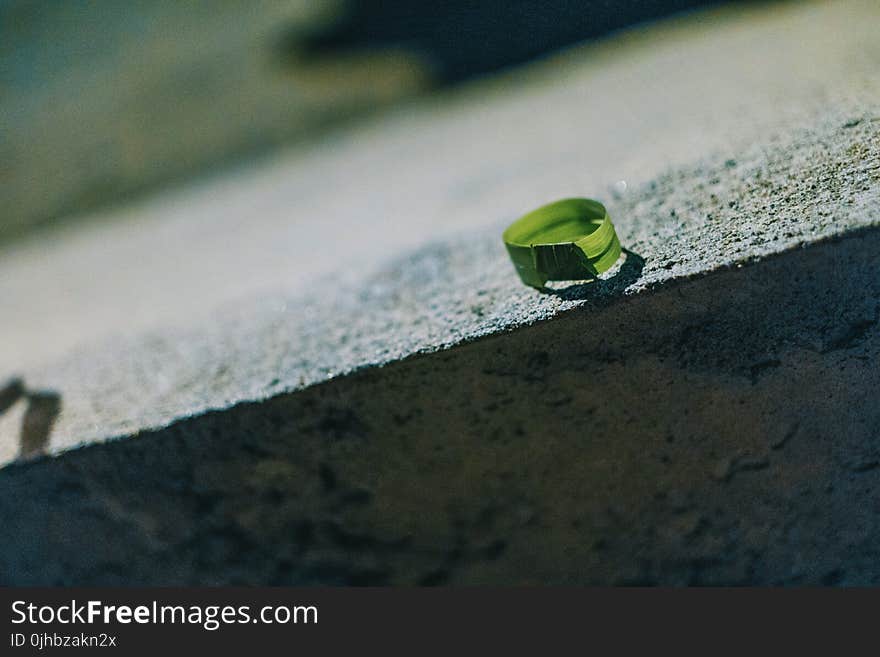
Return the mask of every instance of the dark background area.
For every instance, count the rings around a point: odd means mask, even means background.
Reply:
[[[344,19],[328,30],[309,39],[307,49],[312,52],[325,53],[332,50],[393,45],[413,49],[433,61],[438,75],[448,83],[525,62],[539,55],[585,40],[598,37],[618,29],[697,7],[722,4],[720,0],[638,0],[627,2],[607,0],[453,0],[435,3],[406,0],[356,0]]]

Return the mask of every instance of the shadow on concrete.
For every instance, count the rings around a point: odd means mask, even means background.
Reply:
[[[51,433],[61,409],[61,396],[57,392],[48,390],[29,391],[21,378],[13,378],[4,384],[0,391],[0,416],[21,399],[26,399],[27,405],[20,430],[18,459],[27,460],[44,454],[48,446]]]
[[[13,378],[6,382],[0,389],[0,416],[13,405],[25,394],[25,388],[22,380],[18,378]]]
[[[645,260],[639,255],[627,249],[623,249],[625,259],[617,273],[610,278],[578,283],[561,288],[553,288],[545,287],[542,291],[565,300],[583,300],[600,298],[609,300],[622,295],[626,289],[640,278],[645,265]]]
[[[312,37],[307,43],[307,51],[319,55],[362,49],[400,47],[418,52],[432,63],[437,75],[445,82],[454,82],[524,62],[548,52],[629,26],[699,7],[721,4],[723,0],[647,0],[625,3],[602,0],[545,0],[539,3],[532,0],[454,0],[436,3],[424,3],[407,0],[354,0],[340,21]],[[289,39],[283,40],[281,48],[298,49],[301,45],[299,32],[292,32]]]

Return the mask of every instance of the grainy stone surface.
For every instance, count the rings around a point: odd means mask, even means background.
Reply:
[[[0,377],[21,375],[30,389],[60,394],[60,412],[44,449],[53,454],[75,445],[156,427],[204,410],[293,390],[359,367],[379,364],[544,319],[577,304],[522,288],[511,272],[497,236],[505,222],[538,203],[568,195],[592,195],[608,200],[624,244],[645,259],[644,271],[627,285],[633,294],[653,284],[756,258],[877,220],[877,143],[880,66],[876,3],[850,0],[830,3],[799,3],[699,14],[573,52],[518,73],[480,83],[341,134],[310,152],[286,156],[187,190],[179,190],[22,244],[0,256],[0,338]],[[20,403],[0,418],[0,463],[16,458],[26,404]]]
[[[29,377],[62,394],[65,409],[46,448],[53,453],[83,442],[132,433],[202,411],[300,388],[367,366],[383,365],[416,353],[433,351],[555,317],[584,303],[566,292],[549,296],[521,286],[499,240],[500,226],[424,248],[360,281],[349,272],[304,294],[241,302],[193,331],[166,331],[106,342],[80,350]],[[739,151],[735,160],[724,158],[668,173],[608,204],[624,245],[644,263],[639,269],[583,290],[588,297],[641,293],[658,284],[752,261],[783,250],[880,222],[880,120],[865,107],[794,130],[790,137]],[[6,420],[5,460],[16,457],[18,420],[13,413]]]

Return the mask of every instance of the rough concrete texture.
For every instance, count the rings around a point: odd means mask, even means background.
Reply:
[[[751,265],[661,286],[651,294],[587,299],[554,320],[330,381],[260,403],[245,403],[119,442],[86,447],[61,457],[7,467],[0,477],[0,515],[7,538],[0,545],[0,579],[6,583],[79,584],[302,584],[575,583],[678,584],[880,584],[880,406],[875,393],[880,382],[880,230],[865,229]],[[437,273],[445,272],[450,258],[436,253]]]
[[[315,148],[112,212],[18,245],[0,257],[0,296],[4,301],[0,346],[0,376],[21,375],[30,390],[58,393],[61,411],[42,447],[45,453],[163,425],[193,414],[293,390],[360,367],[379,364],[550,317],[577,304],[522,288],[512,274],[497,236],[505,221],[542,202],[571,194],[607,198],[624,244],[645,259],[645,270],[628,285],[632,294],[653,284],[749,260],[877,220],[877,126],[880,68],[877,3],[851,0],[831,3],[797,3],[705,13],[629,34],[410,108],[342,134]],[[0,417],[0,463],[16,458],[27,404],[19,403]],[[412,257],[398,255],[433,242],[441,242]],[[441,263],[455,264],[453,280]]]
[[[609,49],[615,56],[580,69],[578,56],[538,69],[515,87],[476,88],[436,109],[413,110],[340,139],[333,148],[250,175],[209,204],[204,190],[137,210],[128,224],[99,224],[21,247],[1,263],[0,287],[14,302],[3,358],[31,390],[0,418],[2,461],[43,451],[46,457],[0,470],[0,520],[15,539],[0,546],[0,580],[20,583],[421,582],[701,582],[877,583],[877,511],[870,495],[877,481],[878,224],[880,220],[880,47],[874,35],[875,3],[843,2],[747,12],[690,33],[676,25]],[[542,199],[603,190],[629,257],[610,279],[542,294],[520,286],[499,240],[500,226]],[[280,181],[311,192],[299,211],[340,219],[282,230]],[[58,392],[62,410],[48,434],[23,440],[19,428],[38,399],[33,426],[46,427],[47,390]],[[594,101],[627,131],[591,125],[582,102],[600,81],[616,91]],[[318,181],[339,166],[364,183],[339,189]],[[656,94],[657,115],[616,103],[648,100]],[[138,304],[161,317],[160,327],[137,319]],[[86,281],[106,292],[87,303]],[[393,252],[418,244],[423,248],[381,263]],[[380,257],[368,254],[374,239],[388,244]],[[236,276],[249,278],[234,292],[223,287]],[[267,194],[262,215],[248,203]],[[342,273],[320,278],[344,261]]]
[[[306,386],[364,367],[392,362],[414,353],[440,350],[456,344],[558,316],[586,302],[570,290],[548,295],[521,286],[500,243],[500,227],[424,248],[363,281],[335,282],[332,296],[323,285],[306,295],[242,304],[219,316],[213,324],[190,332],[168,332],[112,342],[79,351],[31,379],[59,383],[48,388],[64,391],[62,403],[68,409],[45,448],[53,453],[89,440],[132,433],[201,411]],[[864,112],[848,120],[838,115],[796,132],[790,140],[758,145],[728,159],[672,172],[610,204],[622,241],[643,266],[613,276],[600,285],[582,288],[586,298],[643,292],[659,284],[739,264],[880,221],[880,119]],[[4,422],[9,436],[4,455],[7,461],[18,454],[18,418],[12,413]]]

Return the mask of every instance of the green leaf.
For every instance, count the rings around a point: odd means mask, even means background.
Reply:
[[[503,234],[503,239],[517,272],[524,283],[533,287],[542,288],[548,280],[577,280],[594,278],[614,266],[621,253],[621,247],[612,223],[604,206],[595,200],[583,198],[569,198],[545,205],[523,216],[508,227]]]

